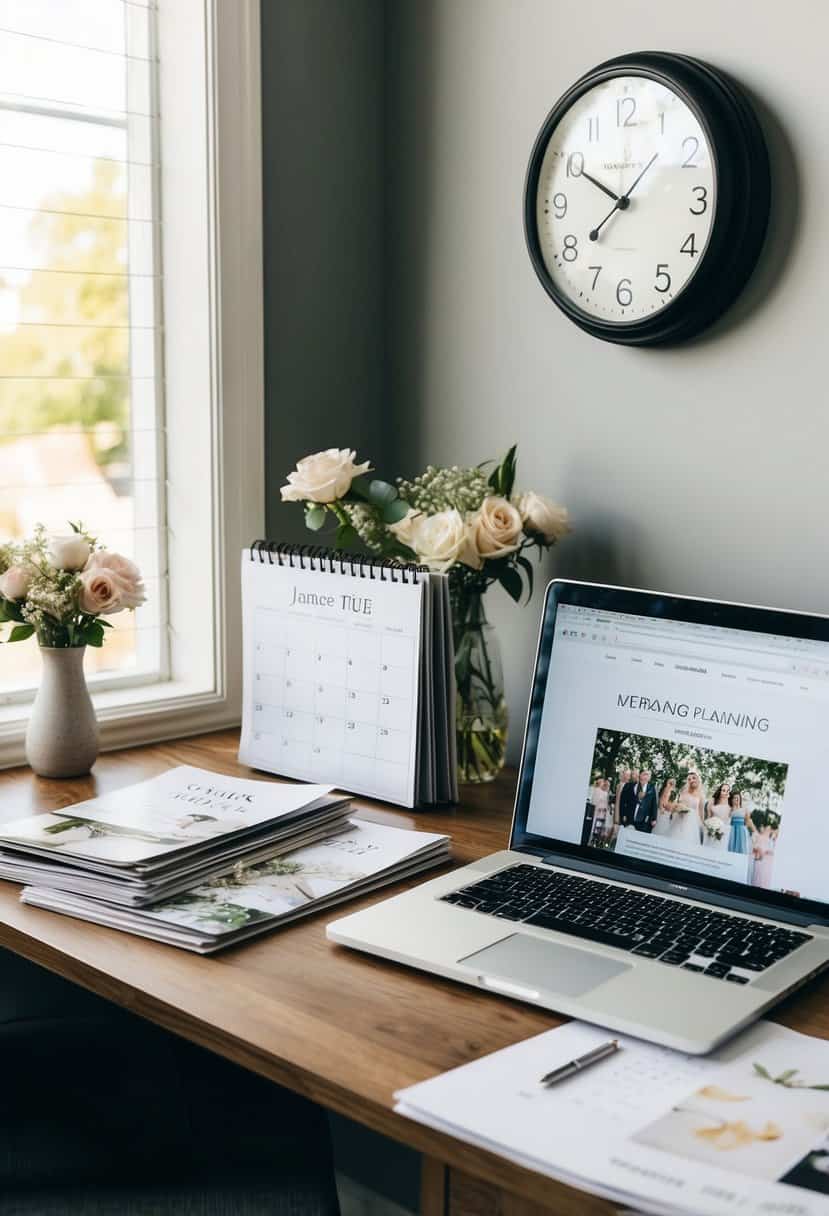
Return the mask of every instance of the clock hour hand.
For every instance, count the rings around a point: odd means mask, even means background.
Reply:
[[[598,180],[585,171],[583,169],[581,175],[589,181],[595,186],[615,201],[618,201],[619,196]]]

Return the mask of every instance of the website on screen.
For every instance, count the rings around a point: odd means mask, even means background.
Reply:
[[[829,805],[824,805],[822,791],[827,787],[824,740],[829,736],[829,643],[562,605],[557,610],[555,635],[541,720],[527,827],[530,832],[624,857],[826,902],[825,872],[829,849]]]

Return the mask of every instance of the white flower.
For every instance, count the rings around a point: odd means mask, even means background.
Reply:
[[[81,575],[81,588],[79,600],[82,611],[92,614],[104,613],[110,614],[126,609],[134,609],[145,602],[145,591],[140,571],[134,563],[124,556],[104,550],[99,550],[91,554]],[[98,600],[107,607],[94,606]]]
[[[488,496],[470,521],[473,541],[475,549],[482,559],[498,558],[516,550],[520,542],[522,530],[522,519],[517,509],[505,498],[498,496]]]
[[[79,571],[83,569],[90,555],[90,545],[84,537],[74,533],[67,535],[58,535],[50,538],[48,552],[50,564],[57,569],[67,571]]]
[[[461,561],[468,544],[468,532],[466,523],[460,513],[454,508],[430,515],[420,514],[412,520],[411,531],[411,540],[406,542],[413,548],[419,558],[434,571],[445,572],[457,561]]]
[[[387,529],[401,543],[414,549],[413,536],[414,528],[416,519],[420,517],[423,513],[410,506],[405,516],[395,524],[387,525]]]
[[[31,570],[27,567],[20,565],[11,565],[0,578],[0,595],[11,601],[19,601],[25,599],[31,582]]]
[[[711,816],[705,820],[703,825],[708,836],[717,839],[721,839],[724,833],[725,827],[723,820],[717,816]]]
[[[347,494],[354,478],[369,471],[370,463],[355,464],[356,451],[332,448],[306,457],[298,462],[296,470],[288,475],[288,484],[281,487],[282,501],[311,501],[321,503],[332,503]]]
[[[526,532],[542,537],[547,544],[551,544],[560,539],[569,532],[569,521],[567,509],[555,503],[545,496],[531,491],[513,497],[513,502],[520,514]]]

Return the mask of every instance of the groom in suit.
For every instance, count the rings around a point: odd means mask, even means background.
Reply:
[[[634,827],[638,831],[650,833],[656,823],[657,817],[657,797],[655,785],[650,781],[651,775],[650,770],[642,769],[639,776],[639,782],[635,790],[636,802],[633,818]]]
[[[619,798],[619,822],[622,827],[634,826],[634,816],[636,808],[638,781],[631,770],[627,770],[630,777],[623,785]]]

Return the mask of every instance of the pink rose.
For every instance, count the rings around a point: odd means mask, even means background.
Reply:
[[[19,565],[11,565],[0,578],[0,595],[11,601],[20,601],[26,597],[31,580],[31,572],[27,567]]]
[[[121,602],[121,589],[118,580],[110,573],[105,570],[93,570],[81,572],[80,579],[81,583],[78,602],[82,612],[92,616],[118,613],[125,605]]]
[[[91,554],[80,576],[81,585],[79,603],[82,611],[90,615],[113,614],[125,609],[134,609],[145,602],[145,592],[139,569],[133,562],[121,555],[100,549]]]

